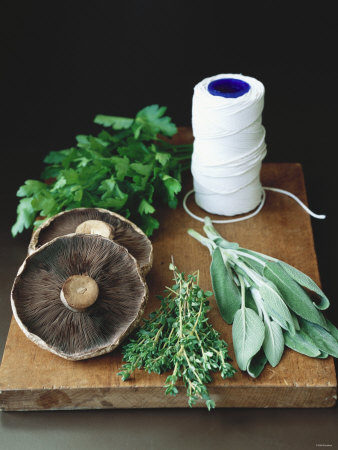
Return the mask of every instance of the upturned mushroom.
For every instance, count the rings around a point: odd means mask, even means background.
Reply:
[[[80,234],[71,234],[54,239],[43,245],[26,258],[15,279],[11,294],[11,303],[15,319],[25,335],[40,347],[69,360],[79,360],[94,357],[111,351],[116,348],[140,321],[148,295],[148,289],[135,258],[122,246],[111,240],[96,235]]]
[[[31,254],[41,246],[57,237],[73,233],[97,234],[110,239],[125,247],[136,259],[141,269],[143,275],[147,274],[152,266],[153,258],[152,244],[143,231],[130,221],[123,217],[115,213],[108,210],[97,208],[77,208],[62,212],[50,218],[34,231],[28,249],[28,254]]]

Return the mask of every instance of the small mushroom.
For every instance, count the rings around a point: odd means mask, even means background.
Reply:
[[[16,321],[27,337],[41,347],[69,360],[77,360],[89,358],[109,352],[118,346],[140,321],[148,294],[148,290],[136,260],[126,249],[115,242],[97,235],[81,234],[71,234],[54,239],[43,245],[25,259],[14,282],[11,295],[11,304]]]
[[[112,226],[100,220],[86,220],[78,225],[75,230],[75,233],[82,234],[97,234],[107,238],[113,240],[114,236],[114,234]]]
[[[153,255],[152,244],[143,231],[130,221],[123,217],[117,214],[107,210],[98,208],[76,208],[74,209],[62,212],[50,218],[34,231],[28,249],[28,254],[32,253],[41,246],[57,237],[72,233],[99,234],[104,237],[111,239],[123,246],[135,257],[144,276],[148,273],[152,265],[153,259]]]

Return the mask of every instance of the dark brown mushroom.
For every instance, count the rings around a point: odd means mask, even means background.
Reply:
[[[123,246],[135,257],[141,269],[143,276],[147,274],[152,266],[153,256],[152,244],[143,231],[130,221],[119,215],[108,210],[97,208],[76,208],[71,210],[62,212],[50,218],[34,231],[28,249],[28,254],[32,253],[41,246],[57,237],[77,232],[79,233],[98,234],[111,239]]]
[[[109,352],[116,348],[140,321],[148,294],[147,288],[136,260],[126,249],[115,242],[100,236],[84,234],[72,234],[57,238],[45,244],[26,258],[18,273],[12,289],[11,300],[14,315],[18,324],[28,338],[41,347],[66,359],[77,360],[93,357]]]

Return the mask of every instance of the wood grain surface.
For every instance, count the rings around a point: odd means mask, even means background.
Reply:
[[[41,349],[28,340],[12,318],[0,372],[0,405],[3,410],[101,409],[106,408],[119,408],[188,407],[184,386],[180,386],[177,397],[166,396],[162,387],[167,374],[158,375],[137,371],[131,380],[123,382],[117,374],[121,365],[121,352],[117,350],[107,355],[84,361],[68,361]],[[334,363],[331,357],[325,360],[309,358],[286,348],[279,366],[272,368],[268,363],[258,380],[238,371],[233,378],[224,380],[216,372],[208,390],[218,407],[298,407],[302,408],[317,407],[332,407],[336,401],[337,387]],[[260,214],[247,221],[225,225],[218,225],[217,229],[229,240],[239,242],[241,246],[253,249],[283,260],[298,268],[320,283],[310,218],[292,199],[274,192],[267,192],[266,204]],[[158,307],[159,303],[154,295],[163,293],[163,287],[171,283],[171,273],[168,268],[172,254],[180,271],[190,272],[200,269],[200,286],[211,291],[209,271],[210,257],[208,250],[186,234],[190,227],[202,232],[202,224],[189,217],[180,206],[175,210],[164,208],[158,213],[160,228],[152,240],[154,247],[154,265],[147,278],[150,291],[150,299],[146,309],[146,315]],[[298,164],[276,163],[263,164],[262,179],[264,185],[277,187],[291,191],[307,203],[302,167]],[[210,321],[228,343],[230,355],[234,358],[230,326],[224,323],[218,313],[213,297],[211,301]],[[191,197],[189,205],[195,213],[204,216],[204,212],[197,207]],[[191,178],[186,176],[184,191],[191,188]],[[204,407],[204,402],[199,402],[196,407]]]

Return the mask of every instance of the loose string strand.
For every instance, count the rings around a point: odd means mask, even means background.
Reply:
[[[312,211],[295,195],[288,191],[282,189],[264,186],[262,192],[262,197],[260,202],[256,209],[252,212],[244,216],[237,218],[217,220],[212,220],[213,223],[223,224],[228,223],[233,223],[242,221],[247,220],[257,215],[262,209],[265,203],[266,197],[266,190],[278,192],[288,196],[295,200],[309,215],[315,218],[320,219],[325,219],[326,215],[322,215],[317,214]],[[195,193],[194,188],[186,193],[183,200],[183,207],[187,214],[188,214],[193,218],[203,223],[205,219],[195,214],[189,209],[187,205],[187,201],[191,194]]]
[[[325,219],[327,215],[320,214],[320,215],[315,213],[308,208],[297,196],[290,192],[279,188],[269,187],[265,187],[264,185],[263,189],[281,193],[290,197],[294,199],[309,215],[315,218],[320,219]]]

